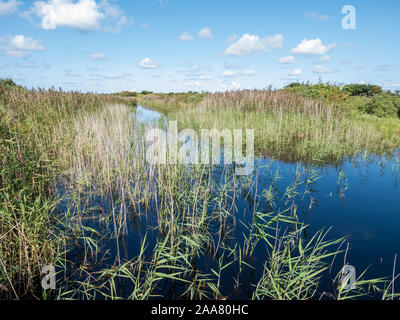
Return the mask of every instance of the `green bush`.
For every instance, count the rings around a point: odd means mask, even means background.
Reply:
[[[294,92],[304,97],[309,98],[318,98],[326,100],[329,102],[337,102],[346,99],[349,95],[348,91],[343,91],[340,86],[328,83],[321,83],[313,85],[308,83],[304,84],[296,83],[292,83],[285,87],[285,90],[288,91]]]
[[[351,84],[349,85],[345,85],[342,90],[350,93],[351,96],[364,96],[371,97],[377,94],[378,94],[382,93],[382,89],[380,86],[367,84]]]
[[[125,97],[137,97],[137,93],[135,92],[125,91],[123,91],[117,94],[120,96]]]
[[[400,97],[389,92],[378,94],[371,98],[365,105],[365,109],[360,111],[367,113],[375,115],[382,118],[391,117],[400,117]]]
[[[11,79],[0,79],[0,87],[17,87],[17,84]]]

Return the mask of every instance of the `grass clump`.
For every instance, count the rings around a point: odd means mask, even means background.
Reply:
[[[83,110],[95,110],[110,102],[119,101],[117,97],[72,92],[66,93],[52,89],[48,90],[28,90],[6,80],[0,82],[0,229],[0,297],[13,299],[34,296],[41,292],[40,286],[41,268],[46,265],[54,265],[59,253],[59,245],[63,241],[61,233],[57,232],[57,221],[53,213],[57,200],[52,191],[55,178],[66,168],[67,155],[70,151],[74,140],[73,117]]]
[[[199,103],[182,108],[168,114],[169,119],[177,119],[181,127],[200,129],[222,128],[235,129],[255,129],[255,151],[260,154],[273,157],[280,160],[292,162],[299,161],[316,164],[333,163],[339,163],[344,157],[354,157],[365,152],[382,155],[394,151],[400,144],[400,120],[392,118],[381,119],[357,112],[352,114],[334,103],[329,103],[319,100],[302,97],[295,93],[284,91],[271,91],[248,90],[240,91],[210,94]]]

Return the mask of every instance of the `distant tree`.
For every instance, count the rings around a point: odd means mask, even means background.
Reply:
[[[5,87],[17,87],[17,84],[11,79],[0,79],[0,86]]]
[[[290,83],[289,85],[285,86],[285,90],[287,88],[293,88],[298,87],[304,85],[298,82],[293,82],[295,83]]]
[[[377,94],[378,94],[382,93],[382,89],[380,86],[367,84],[348,84],[350,85],[345,85],[342,90],[349,92],[351,96],[364,96],[371,97]]]
[[[137,95],[137,93],[135,92],[125,91],[123,91],[118,94],[119,95],[123,97],[136,97]]]

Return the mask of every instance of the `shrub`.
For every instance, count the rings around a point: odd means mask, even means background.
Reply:
[[[124,97],[136,97],[137,95],[137,93],[135,92],[125,91],[120,92],[118,95]]]
[[[351,84],[343,87],[343,91],[345,91],[349,92],[351,96],[366,96],[371,97],[377,94],[382,93],[382,89],[380,86],[367,84]]]
[[[340,86],[328,83],[325,84],[321,83],[313,85],[309,84],[292,83],[285,87],[285,90],[288,91],[294,92],[304,97],[309,98],[319,98],[327,100],[329,102],[337,102],[346,99],[349,95],[347,91],[343,91]]]
[[[389,117],[400,117],[400,97],[399,97],[388,92],[385,93],[377,94],[367,102],[365,106],[365,110],[360,110],[370,114],[372,114],[382,118]]]
[[[11,79],[0,79],[0,87],[17,87],[17,84]]]

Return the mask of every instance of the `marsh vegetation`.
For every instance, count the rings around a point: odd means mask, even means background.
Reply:
[[[0,85],[0,159],[1,163],[0,198],[0,294],[3,298],[74,299],[150,299],[159,298],[182,299],[346,299],[368,297],[383,299],[396,299],[395,276],[391,273],[370,277],[362,266],[353,290],[344,290],[341,284],[341,270],[350,255],[347,237],[339,235],[327,225],[317,228],[307,222],[314,207],[324,211],[322,196],[315,193],[319,182],[323,177],[324,166],[339,165],[346,157],[367,159],[369,154],[394,156],[399,144],[400,121],[391,113],[387,119],[364,113],[361,108],[350,110],[331,97],[307,97],[301,92],[264,90],[205,94],[156,95],[151,93],[112,95],[99,95],[57,91],[28,90],[9,83]],[[147,127],[163,126],[163,121],[140,121],[136,111],[136,100],[150,108],[161,111],[170,119],[176,119],[181,127],[198,128],[254,128],[256,133],[256,148],[260,155],[272,158],[259,158],[253,175],[240,177],[234,174],[234,165],[148,165],[145,160],[143,133]],[[57,272],[57,291],[42,290],[40,286],[41,270],[44,265],[55,265]],[[349,187],[347,177],[340,171],[329,191],[343,198]],[[273,158],[297,164],[290,164],[290,173],[283,177]],[[389,158],[393,171],[398,160]],[[344,99],[354,99],[348,94]]]

